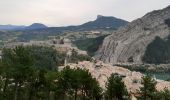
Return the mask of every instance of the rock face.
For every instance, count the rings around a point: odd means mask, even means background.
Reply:
[[[126,63],[131,62],[139,64],[143,63],[142,62],[142,56],[144,55],[147,45],[152,42],[155,38],[157,36],[158,36],[164,39],[169,36],[170,32],[169,22],[170,16],[170,6],[161,10],[157,10],[149,13],[144,16],[143,17],[133,21],[124,27],[121,28],[117,31],[116,31],[111,35],[105,38],[105,39],[102,46],[98,51],[95,57],[107,63],[113,63],[111,64],[120,63]]]

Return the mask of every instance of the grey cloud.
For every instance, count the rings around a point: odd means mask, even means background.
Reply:
[[[113,16],[121,18],[126,20],[131,21],[135,19],[144,15],[144,14],[153,10],[160,9],[170,5],[170,0],[0,0],[0,9],[1,15],[0,20],[1,24],[16,24],[21,25],[25,24],[28,25],[35,22],[41,22],[45,24],[54,26],[67,25],[75,25],[83,23],[90,20],[94,20],[97,14],[98,15],[99,14],[109,16]]]

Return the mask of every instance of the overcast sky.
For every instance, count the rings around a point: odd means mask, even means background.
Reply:
[[[25,25],[29,25],[35,22],[38,22],[43,23],[47,25],[54,26],[59,26],[76,25],[81,24],[88,21],[96,19],[96,16],[99,15],[109,16],[113,16],[124,19],[130,21],[143,16],[145,14],[150,11],[164,8],[169,5],[170,5],[170,0],[0,0],[0,25],[4,24]]]

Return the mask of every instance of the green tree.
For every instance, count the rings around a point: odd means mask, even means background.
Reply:
[[[66,56],[64,55],[59,53],[50,48],[42,47],[27,47],[17,46],[19,47],[9,49],[5,48],[3,51],[2,59],[0,62],[0,100],[55,100],[73,100],[71,99],[80,100],[99,100],[101,97],[102,90],[99,85],[98,81],[94,78],[92,76],[89,72],[88,70],[80,69],[81,68],[73,69],[69,67],[64,68],[61,72],[53,69],[63,63],[62,59]],[[80,56],[76,54],[72,54],[78,58],[75,59],[79,59]]]
[[[149,75],[145,75],[147,76],[143,76],[142,79],[142,83],[140,83],[144,86],[140,88],[140,91],[141,97],[138,98],[141,100],[154,100],[154,96],[157,91],[156,92],[156,87],[155,87],[157,82]]]
[[[154,96],[154,100],[170,100],[170,92],[166,87],[164,90],[156,92]]]
[[[169,91],[166,87],[163,91],[161,91],[162,96],[161,97],[162,100],[170,100],[170,89]]]
[[[27,96],[28,100],[53,100],[55,95],[54,94],[56,88],[57,72],[58,71],[49,71],[45,69],[39,69],[35,71],[37,72],[33,74],[35,75],[27,81],[26,88],[28,91]]]
[[[55,98],[55,92],[57,89],[57,84],[58,72],[56,71],[48,71],[45,75],[45,77],[46,85],[45,85],[47,93],[47,96],[49,100],[54,100]]]
[[[92,78],[92,75],[87,71],[89,70],[78,69],[80,68],[76,69],[70,69],[70,68],[68,65],[67,67],[63,69],[60,73],[60,75],[58,79],[58,95],[60,95],[60,97],[69,97],[71,100],[71,98],[75,100],[79,99],[84,100],[91,99],[95,100],[95,99],[99,98],[99,97],[101,94],[101,88],[99,86],[98,81],[97,83],[96,79]],[[61,98],[62,100],[66,98]],[[80,93],[82,94],[77,94]],[[63,96],[64,95],[66,96]]]
[[[105,96],[107,100],[125,100],[129,99],[129,95],[127,91],[126,87],[123,81],[122,82],[122,77],[120,75],[116,74],[112,74],[108,79],[108,82],[106,84],[106,89]]]
[[[73,63],[77,63],[79,61],[91,61],[92,59],[90,56],[82,54],[78,54],[78,52],[74,49],[73,48],[72,53],[68,60],[69,60],[69,62]]]
[[[19,91],[24,84],[27,79],[32,75],[32,71],[33,61],[31,55],[28,51],[28,50],[21,46],[19,46],[13,49],[4,49],[3,52],[2,60],[4,68],[5,74],[5,75],[8,80],[5,81],[8,81],[10,77],[11,78],[14,79],[13,82],[15,84],[14,89],[14,100],[19,100],[18,96],[20,92]],[[6,82],[5,84],[4,88],[4,92],[7,86]]]
[[[40,46],[29,46],[27,47],[26,47],[32,55],[32,56],[35,60],[35,67],[38,67],[38,69],[42,69],[53,70],[57,70],[58,66],[63,65],[64,65],[64,62],[66,55],[62,53],[57,52],[56,50],[50,47]]]

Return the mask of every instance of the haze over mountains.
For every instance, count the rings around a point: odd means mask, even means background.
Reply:
[[[27,26],[22,25],[24,26],[11,25],[0,25],[0,30],[9,30],[22,29],[26,27]]]
[[[42,29],[47,28],[47,26],[43,24],[39,23],[33,23],[33,24],[25,28],[27,30]]]
[[[45,26],[41,24],[39,25],[41,28],[34,28],[27,30],[29,29],[21,30],[17,30],[17,32],[21,32],[24,34],[20,35],[19,40],[23,41],[28,40],[35,38],[43,38],[49,36],[53,36],[65,33],[68,33],[84,31],[91,31],[98,30],[96,31],[103,30],[115,30],[126,25],[128,22],[124,20],[113,17],[109,17],[103,16],[99,15],[101,16],[98,16],[96,20],[88,22],[84,24],[76,26],[57,27],[43,27],[43,28],[40,26]]]
[[[129,22],[127,21],[113,17],[106,16],[98,15],[96,20],[95,21],[91,21],[86,23],[79,26],[78,26],[81,30],[81,28],[84,29],[88,29],[86,30],[91,29],[89,30],[96,29],[116,29],[127,24]]]
[[[113,17],[109,16],[108,18],[108,16],[104,16],[98,15],[96,20],[85,23],[81,25],[75,26],[58,27],[48,27],[45,25],[41,23],[33,23],[32,25],[28,26],[24,26],[8,25],[0,25],[0,30],[29,30],[44,29],[50,30],[51,29],[55,29],[60,31],[63,30],[87,30],[102,29],[116,29],[127,24],[129,22],[127,21]]]
[[[10,31],[19,30],[28,30],[39,29],[46,28],[48,27],[40,23],[33,23],[32,25],[28,26],[20,25],[22,26],[12,25],[0,25],[0,30],[6,30]]]

